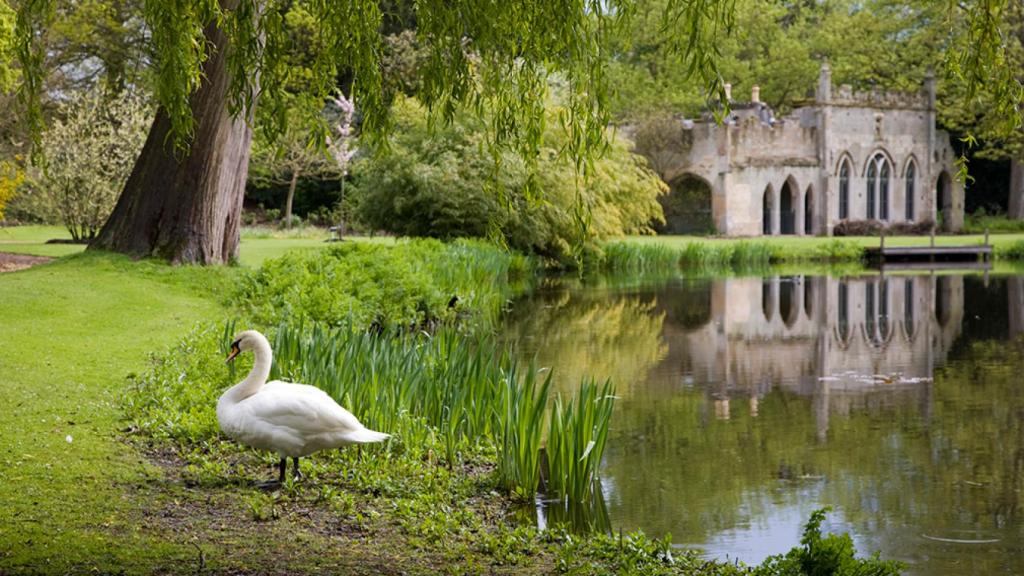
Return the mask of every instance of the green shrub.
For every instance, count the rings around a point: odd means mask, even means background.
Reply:
[[[800,547],[795,547],[786,554],[767,558],[754,572],[755,576],[895,576],[901,574],[903,565],[896,561],[881,561],[877,553],[869,558],[856,558],[852,538],[847,534],[828,534],[822,538],[821,525],[829,508],[814,511],[805,527]]]
[[[436,240],[424,239],[400,242],[393,246],[356,242],[339,243],[321,250],[290,253],[265,263],[243,280],[236,298],[244,312],[263,325],[274,325],[285,320],[339,326],[419,327],[460,316],[485,325],[493,324],[508,297],[511,283],[529,278],[532,264],[525,258],[480,241],[462,241],[446,244]],[[454,296],[459,300],[448,306]]]
[[[982,234],[988,231],[992,233],[1017,233],[1024,232],[1024,220],[1010,218],[1005,214],[988,214],[984,209],[980,209],[974,213],[966,216],[962,232],[970,234]]]
[[[606,154],[589,168],[589,180],[580,180],[572,163],[557,153],[565,144],[565,136],[552,120],[533,177],[522,159],[514,154],[493,155],[486,144],[482,125],[468,114],[458,115],[451,125],[429,127],[425,111],[411,99],[400,99],[394,107],[395,128],[387,152],[370,156],[355,164],[348,202],[354,207],[356,217],[367,227],[406,236],[447,238],[464,237],[500,237],[512,248],[569,263],[575,248],[593,240],[626,234],[648,232],[651,221],[661,219],[661,208],[656,198],[667,189],[658,177],[646,167],[645,161],[629,152],[629,146],[623,139],[615,139]]]
[[[998,246],[996,249],[996,257],[1001,260],[1024,260],[1024,240],[1018,240],[1006,246]]]

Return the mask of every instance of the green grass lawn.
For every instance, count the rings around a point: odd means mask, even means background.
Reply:
[[[186,549],[175,550],[144,532],[138,509],[125,494],[125,486],[144,485],[154,479],[154,469],[117,438],[121,423],[119,401],[128,373],[144,368],[148,354],[166,349],[196,322],[225,314],[213,295],[227,277],[228,271],[209,273],[186,267],[175,269],[158,264],[134,263],[122,257],[89,254],[76,256],[21,272],[0,274],[0,382],[5,409],[0,412],[0,556],[0,571],[81,572],[112,566],[151,567],[180,557]]]
[[[242,229],[239,262],[247,266],[257,266],[267,259],[278,257],[288,251],[320,248],[329,244],[325,241],[331,236],[326,230],[316,229],[306,229],[294,233],[265,229]],[[56,226],[21,226],[17,227],[0,228],[0,252],[7,252],[40,256],[59,257],[83,252],[86,246],[77,244],[45,244],[48,239],[70,239],[70,235],[65,228]],[[395,242],[392,237],[377,237],[373,238],[353,236],[349,240],[385,243]]]
[[[0,394],[4,404],[0,421],[0,573],[138,573],[195,571],[201,549],[205,566],[229,570],[280,572],[290,565],[319,562],[317,554],[324,553],[325,565],[342,566],[365,560],[367,573],[379,572],[380,565],[365,559],[373,554],[356,541],[343,549],[351,561],[330,553],[330,540],[309,541],[308,527],[299,529],[288,521],[266,526],[232,525],[205,512],[189,519],[188,508],[195,505],[196,492],[168,481],[164,472],[125,440],[121,403],[130,374],[145,371],[151,356],[165,351],[199,323],[224,321],[231,314],[222,302],[241,268],[173,266],[103,253],[82,253],[19,272],[0,274]],[[80,246],[42,245],[47,238],[62,236],[61,229],[46,227],[0,228],[0,251],[56,256],[82,250]],[[307,249],[323,245],[322,239],[246,239],[243,262],[255,264],[292,248]],[[243,504],[230,491],[204,495],[207,506],[223,497],[225,513]],[[182,506],[184,519],[154,523],[150,517],[172,515]],[[290,560],[262,571],[281,556]],[[235,545],[258,533],[252,543]],[[268,546],[266,539],[282,541]]]

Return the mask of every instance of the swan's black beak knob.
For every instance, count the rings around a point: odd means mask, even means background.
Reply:
[[[230,363],[239,355],[241,351],[239,346],[237,342],[236,342],[231,345],[230,353],[227,358],[225,363]]]

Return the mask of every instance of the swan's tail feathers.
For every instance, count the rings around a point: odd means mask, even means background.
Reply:
[[[348,439],[353,443],[361,444],[381,442],[389,438],[391,435],[364,428],[348,435]]]

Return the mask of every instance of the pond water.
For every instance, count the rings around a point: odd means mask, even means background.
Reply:
[[[585,375],[614,379],[619,397],[602,468],[602,491],[611,531],[642,529],[650,536],[672,535],[674,542],[704,549],[709,557],[754,563],[798,545],[802,527],[813,510],[831,505],[827,529],[851,533],[859,554],[875,553],[908,563],[911,575],[1024,574],[1024,277],[934,274],[868,274],[847,277],[785,276],[636,281],[617,277],[592,281],[550,280],[513,305],[502,331],[525,355],[555,369],[556,387],[569,391]]]

